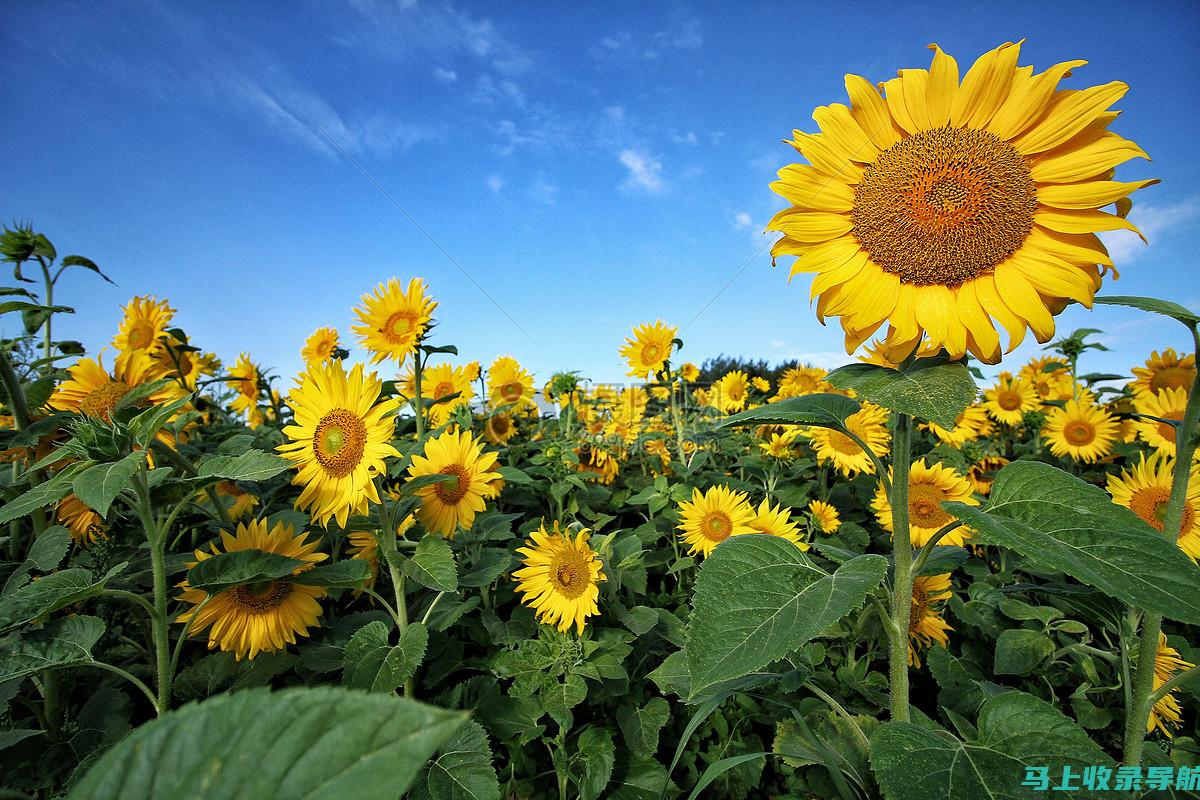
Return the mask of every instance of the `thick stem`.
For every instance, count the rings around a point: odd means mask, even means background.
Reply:
[[[678,455],[681,464],[686,464],[686,458],[684,449],[683,426],[676,394],[678,387],[674,376],[668,368],[666,376],[670,390],[670,404],[672,416],[676,431],[676,443]]]
[[[1138,648],[1138,660],[1133,680],[1133,691],[1131,701],[1127,708],[1123,763],[1128,766],[1140,766],[1147,725],[1152,707],[1154,670],[1162,624],[1162,615],[1145,613]],[[1176,430],[1176,449],[1171,494],[1163,520],[1163,534],[1175,540],[1182,525],[1195,447],[1195,438],[1200,420],[1200,372],[1193,380],[1182,422]],[[1200,361],[1200,334],[1193,328],[1194,351]]]
[[[416,431],[418,444],[424,441],[425,434],[425,424],[422,394],[422,379],[423,365],[419,348],[414,354],[414,394],[413,403],[416,421]]]
[[[913,579],[912,566],[912,549],[909,527],[909,507],[908,503],[911,436],[911,417],[895,412],[892,454],[892,471],[890,499],[893,523],[894,575],[892,597],[892,618],[896,633],[890,642],[889,665],[891,704],[891,720],[906,722],[909,718],[908,632],[910,626]]]
[[[147,537],[150,552],[153,581],[153,601],[152,636],[155,652],[155,668],[157,679],[157,711],[160,716],[169,708],[172,682],[169,619],[167,607],[169,601],[165,560],[165,531],[160,530],[156,522],[149,498],[149,490],[144,471],[140,471],[135,478],[135,488],[137,495],[137,511]]]
[[[44,374],[49,374],[53,369],[53,365],[49,360],[53,354],[52,327],[53,311],[47,314],[43,329],[44,333],[43,348],[43,356],[46,360],[41,369]],[[46,307],[53,306],[54,294],[54,281],[51,277],[48,264],[39,256],[38,260],[41,266],[44,280],[45,294],[43,301]]]

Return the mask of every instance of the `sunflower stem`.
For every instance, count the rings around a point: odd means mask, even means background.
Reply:
[[[910,627],[913,578],[912,548],[909,527],[909,508],[908,504],[911,437],[911,417],[901,413],[893,413],[892,471],[890,498],[893,522],[894,573],[892,599],[892,617],[895,634],[890,642],[889,667],[891,702],[891,719],[895,721],[909,721],[908,631]]]
[[[414,395],[413,402],[415,415],[417,440],[418,444],[423,443],[425,436],[425,424],[422,394],[422,379],[423,365],[419,346],[414,355]]]
[[[46,360],[42,367],[43,374],[49,374],[54,369],[53,363],[49,361],[53,354],[52,327],[53,312],[48,312],[43,328],[43,356]],[[44,259],[39,256],[37,259],[42,269],[45,289],[44,306],[49,307],[53,306],[54,292],[54,280],[49,273],[49,266]]]
[[[1138,660],[1133,679],[1133,689],[1131,701],[1127,708],[1124,745],[1123,763],[1128,766],[1140,766],[1147,725],[1154,702],[1154,673],[1162,622],[1162,615],[1145,613],[1138,646]],[[1176,449],[1171,492],[1163,522],[1163,534],[1175,540],[1182,526],[1200,416],[1200,371],[1192,381],[1183,419],[1175,431]],[[1200,334],[1193,326],[1192,333],[1196,358],[1200,361]]]
[[[153,594],[152,639],[154,644],[157,681],[157,714],[162,715],[169,707],[172,683],[169,620],[167,608],[168,598],[165,559],[165,533],[157,524],[150,501],[149,488],[144,469],[140,469],[134,479],[136,498],[136,511],[142,524],[149,546],[153,579]]]

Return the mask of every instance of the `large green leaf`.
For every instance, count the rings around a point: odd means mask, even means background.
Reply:
[[[105,624],[98,618],[85,615],[78,615],[58,620],[42,629],[10,635],[0,642],[0,684],[30,676],[47,669],[84,665],[92,662],[91,649],[105,631]]]
[[[57,474],[4,505],[0,512],[0,524],[4,524],[28,514],[35,510],[57,502],[71,492],[71,482],[75,476],[86,468],[87,464],[83,462],[78,462],[67,467]]]
[[[276,800],[394,800],[409,787],[428,758],[460,727],[467,715],[444,710],[406,699],[324,687],[282,690],[252,689],[189,705],[143,725],[102,756],[71,791],[70,800],[106,800],[110,798],[235,800],[267,796]]]
[[[831,575],[820,569],[793,544],[779,537],[745,534],[723,541],[704,562],[697,579],[685,650],[691,679],[690,696],[695,697],[714,684],[744,675],[788,654],[815,637],[852,610],[860,607],[886,574],[887,560],[879,555],[864,555],[847,562]]]
[[[1155,298],[1135,296],[1098,296],[1094,298],[1095,304],[1123,306],[1171,317],[1193,329],[1200,321],[1200,316],[1183,306],[1173,302]]]
[[[785,424],[808,425],[844,430],[845,419],[860,410],[861,406],[856,400],[838,394],[822,393],[792,398],[768,404],[723,418],[716,423],[717,428],[737,426],[769,424]]]
[[[362,627],[352,636],[345,649],[343,681],[344,686],[375,692],[392,692],[413,675],[423,659],[428,641],[428,633],[424,625],[418,622],[410,624],[405,630],[397,645],[392,646],[389,641],[389,627],[380,621],[373,621]]]
[[[585,729],[579,736],[576,743],[576,758],[581,768],[581,773],[577,778],[580,800],[597,800],[602,797],[611,777],[615,761],[615,748],[612,733],[604,727],[591,726]]]
[[[213,456],[204,460],[200,465],[197,474],[201,478],[211,477],[230,480],[253,481],[267,480],[291,467],[291,462],[277,455],[258,450],[250,450],[237,456]]]
[[[917,359],[907,370],[900,371],[872,364],[851,364],[830,372],[825,379],[838,388],[854,390],[857,396],[894,411],[932,421],[945,428],[952,429],[959,415],[976,399],[978,390],[965,364],[940,358]]]
[[[457,572],[453,553],[448,543],[442,538],[433,534],[429,534],[419,541],[411,558],[404,563],[404,571],[407,576],[424,586],[443,592],[455,592],[458,586]]]
[[[995,646],[993,672],[997,675],[1027,675],[1033,672],[1054,653],[1055,645],[1048,635],[1041,631],[1020,628],[1004,630],[997,640]]]
[[[477,722],[466,722],[438,752],[421,781],[410,794],[413,800],[499,800],[500,790],[486,731]]]
[[[286,582],[328,588],[360,588],[370,579],[370,564],[362,559],[344,559],[335,563],[318,566],[314,568],[286,578]]]
[[[99,594],[112,577],[124,570],[126,563],[122,562],[109,570],[105,575],[98,579],[88,569],[74,568],[50,574],[23,586],[0,598],[0,632],[4,631],[43,617],[61,608]]]
[[[235,586],[278,579],[289,575],[307,562],[277,554],[255,549],[249,549],[220,554],[200,561],[187,572],[187,579],[190,586],[211,594],[215,594]]]
[[[192,393],[188,394],[168,402],[154,406],[141,412],[129,421],[129,429],[138,445],[144,448],[149,447],[150,443],[171,418],[180,412],[192,400]]]
[[[660,732],[670,719],[670,706],[662,697],[654,697],[649,700],[644,707],[639,708],[635,705],[625,706],[617,711],[616,718],[624,739],[624,743],[631,752],[645,756],[652,756],[657,751]]]
[[[84,503],[102,517],[106,515],[113,501],[120,492],[129,487],[134,476],[145,462],[145,451],[136,451],[115,462],[95,464],[75,477],[72,486],[74,494]]]
[[[1048,567],[1063,572],[1133,606],[1192,624],[1200,624],[1200,568],[1169,538],[1155,530],[1126,508],[1115,505],[1104,491],[1045,463],[1020,461],[1005,466],[995,477],[986,511],[959,503],[944,503],[946,510],[976,530],[985,541],[1010,548]]]
[[[879,726],[871,738],[870,761],[886,800],[1032,800],[1046,797],[1046,793],[1021,785],[1027,766],[1048,767],[1050,776],[1062,776],[1063,766],[1070,766],[1077,776],[1085,766],[1102,765],[1115,769],[1115,764],[1081,728],[1047,702],[1015,690],[993,697],[982,705],[978,720],[978,739],[964,743],[946,732],[906,722],[888,722]],[[1105,798],[1121,796],[1113,792],[1088,792],[1088,798]]]

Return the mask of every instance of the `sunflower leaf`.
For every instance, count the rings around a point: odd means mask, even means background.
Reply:
[[[717,429],[737,426],[771,424],[809,425],[845,431],[845,419],[860,410],[861,404],[855,400],[842,395],[821,393],[792,398],[768,404],[723,418],[714,424]]]
[[[615,761],[615,748],[612,733],[603,727],[592,726],[585,729],[578,737],[575,749],[583,772],[577,779],[580,800],[595,800],[602,797],[611,777]]]
[[[75,476],[90,466],[90,462],[76,462],[13,500],[7,502],[0,511],[0,524],[6,523],[26,515],[38,509],[57,502],[71,492],[71,483]]]
[[[401,636],[398,645],[392,646],[388,640],[389,627],[377,619],[360,628],[351,638],[345,648],[343,675],[343,686],[375,692],[391,693],[413,675],[423,659],[428,641],[428,634],[424,625],[418,622],[409,625]]]
[[[222,553],[200,561],[187,572],[188,585],[212,595],[236,586],[274,580],[288,576],[308,562],[257,549],[248,549]]]
[[[847,562],[831,575],[818,568],[801,550],[782,538],[764,535],[735,536],[721,543],[703,563],[696,582],[686,648],[691,698],[696,698],[715,684],[742,676],[784,656],[813,639],[852,610],[858,608],[885,577],[888,562],[880,555],[864,555]]]
[[[68,569],[48,575],[15,589],[0,599],[0,633],[45,616],[64,607],[96,595],[103,591],[108,581],[124,570],[127,564],[122,562],[97,579],[90,570],[79,568]]]
[[[1097,296],[1094,300],[1095,304],[1106,305],[1123,306],[1170,317],[1193,329],[1200,323],[1200,316],[1181,305],[1173,302],[1150,297],[1130,296]]]
[[[426,773],[410,793],[411,800],[499,800],[501,793],[496,773],[492,763],[492,754],[486,730],[476,722],[470,721],[463,725],[447,743],[440,748],[436,757],[430,764]]]
[[[423,764],[467,719],[464,713],[440,709],[407,699],[325,687],[281,690],[255,689],[218,696],[171,712],[136,729],[96,761],[69,794],[70,800],[87,800],[116,797],[195,797],[199,785],[208,798],[271,797],[280,800],[351,798],[358,800],[392,800],[411,786]]]
[[[366,561],[359,559],[344,559],[335,563],[319,566],[294,575],[283,577],[283,581],[289,583],[330,588],[360,588],[370,579],[370,566]]]
[[[964,363],[938,358],[917,359],[907,370],[900,371],[872,364],[850,364],[831,371],[825,379],[838,388],[853,390],[857,396],[893,411],[931,421],[947,429],[953,429],[958,417],[977,397],[979,391]]]
[[[91,650],[105,630],[104,622],[93,616],[79,615],[58,620],[43,629],[10,635],[0,642],[0,684],[30,676],[47,669],[88,664],[93,661]]]
[[[261,481],[274,477],[290,467],[292,462],[279,456],[259,450],[249,450],[237,456],[216,456],[206,459],[200,464],[197,474],[199,478],[215,478],[246,481]]]
[[[405,574],[420,584],[437,591],[450,593],[456,591],[458,587],[457,571],[453,553],[448,543],[439,536],[427,534],[417,545],[411,557],[403,566]]]
[[[1156,531],[1131,511],[1113,503],[1106,492],[1056,468],[1040,462],[1022,461],[1007,465],[998,472],[985,510],[959,503],[944,503],[942,507],[975,530],[984,541],[1011,549],[1047,567],[1064,572],[1074,578],[1132,606],[1191,624],[1200,624],[1200,569],[1171,539]]]
[[[106,516],[112,503],[120,492],[129,487],[134,476],[145,462],[146,453],[143,449],[129,454],[117,462],[95,464],[75,477],[72,486],[74,494],[86,505],[102,517]]]

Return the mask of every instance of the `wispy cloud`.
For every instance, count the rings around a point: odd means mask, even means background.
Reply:
[[[661,176],[663,167],[662,163],[644,152],[632,149],[625,149],[619,153],[619,160],[627,169],[629,174],[622,186],[626,189],[634,189],[654,194],[661,193],[666,188]]]
[[[588,51],[589,55],[598,60],[613,62],[640,63],[657,60],[672,52],[700,50],[704,42],[702,27],[699,19],[682,12],[675,12],[665,28],[647,36],[636,36],[628,31],[622,31],[602,37],[599,42]]]
[[[749,213],[745,212],[737,212],[734,216],[733,226],[735,230],[743,230],[749,228],[753,225],[752,219]]]
[[[453,83],[457,81],[458,77],[457,72],[454,70],[441,67],[435,67],[432,72],[433,77],[440,82],[445,83]]]
[[[549,206],[556,206],[558,201],[559,187],[546,179],[544,175],[539,173],[535,178],[530,190],[530,196],[537,201]]]
[[[505,183],[502,177],[496,174],[491,174],[485,181],[487,188],[494,193],[499,193],[503,190]]]
[[[1170,240],[1179,230],[1189,228],[1200,219],[1200,198],[1193,197],[1175,203],[1165,204],[1135,204],[1128,218],[1139,228],[1150,244],[1145,244],[1132,232],[1124,231],[1104,232],[1099,235],[1119,269],[1125,263],[1139,258]]]

